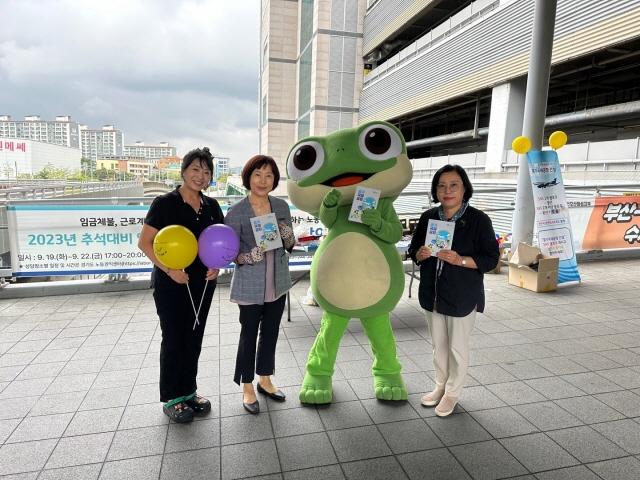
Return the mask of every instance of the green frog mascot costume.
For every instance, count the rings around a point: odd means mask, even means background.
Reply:
[[[392,203],[412,179],[412,170],[402,133],[394,126],[385,122],[371,122],[355,128],[338,131],[324,137],[309,137],[300,141],[291,149],[287,161],[289,199],[298,208],[318,217],[330,231],[314,255],[311,270],[311,287],[316,301],[324,311],[320,330],[309,353],[305,375],[299,396],[301,403],[324,404],[332,402],[332,377],[340,341],[351,318],[359,318],[372,347],[374,359],[372,368],[376,398],[384,400],[407,400],[407,390],[401,375],[401,365],[397,357],[395,340],[389,316],[404,292],[404,266],[394,244],[402,237],[402,227]],[[348,219],[357,187],[375,188],[381,192],[376,208],[365,209],[361,215],[361,224]]]

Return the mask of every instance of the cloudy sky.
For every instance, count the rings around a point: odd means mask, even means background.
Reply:
[[[0,112],[21,120],[25,115],[38,114],[44,119],[52,119],[57,115],[70,115],[79,122],[96,129],[105,124],[113,124],[124,132],[126,145],[139,140],[149,144],[167,141],[176,146],[180,155],[197,146],[209,146],[213,152],[231,157],[232,165],[242,165],[247,158],[258,151],[259,1],[252,0],[0,0]]]

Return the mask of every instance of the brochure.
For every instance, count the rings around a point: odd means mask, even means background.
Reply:
[[[380,190],[372,188],[358,187],[356,190],[350,213],[348,219],[353,222],[362,223],[361,217],[362,213],[365,209],[374,209],[377,207],[381,192]]]
[[[263,216],[249,218],[254,236],[257,245],[262,247],[264,251],[274,250],[283,246],[275,213],[271,213]]]
[[[432,256],[436,256],[439,251],[443,249],[451,249],[455,226],[455,222],[448,222],[439,220],[429,219],[425,241],[425,245],[431,249]]]

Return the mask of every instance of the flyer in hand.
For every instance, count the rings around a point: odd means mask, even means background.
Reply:
[[[455,227],[455,222],[448,222],[439,220],[429,219],[425,241],[425,245],[431,249],[431,256],[436,256],[437,252],[444,249],[452,249],[452,243]]]
[[[264,251],[274,250],[283,246],[279,231],[277,220],[274,212],[263,216],[249,218],[254,236],[257,245],[262,247]]]
[[[380,190],[372,188],[358,187],[356,190],[350,213],[348,219],[353,222],[362,223],[361,217],[362,213],[365,209],[374,209],[377,207],[381,192]]]

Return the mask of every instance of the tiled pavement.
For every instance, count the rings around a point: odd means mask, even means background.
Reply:
[[[488,308],[478,319],[472,340],[472,363],[468,385],[455,414],[443,420],[419,405],[420,395],[431,388],[433,373],[424,316],[415,299],[404,297],[392,315],[410,397],[407,403],[385,404],[373,399],[370,350],[358,321],[353,321],[343,340],[335,380],[335,402],[327,407],[304,407],[296,400],[305,358],[319,324],[320,309],[299,304],[309,282],[301,282],[293,291],[292,323],[284,322],[278,349],[276,382],[290,395],[283,405],[261,399],[262,414],[253,417],[244,412],[237,386],[231,380],[238,332],[237,307],[227,301],[228,288],[220,285],[210,315],[200,367],[200,392],[213,400],[213,414],[190,425],[169,424],[157,401],[158,357],[160,332],[150,291],[88,295],[77,295],[0,301],[0,479],[201,479],[257,477],[268,479],[498,479],[639,479],[640,473],[640,295],[637,284],[640,260],[582,264],[583,285],[548,294],[536,294],[506,285],[506,274],[486,276]]]

